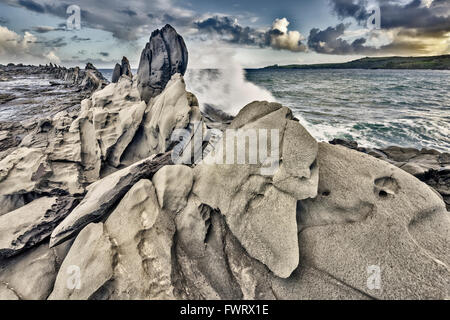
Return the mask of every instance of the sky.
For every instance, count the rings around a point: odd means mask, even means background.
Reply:
[[[220,68],[222,57],[232,57],[244,67],[252,68],[273,65],[343,62],[367,56],[414,56],[450,54],[450,0],[207,0],[62,0],[0,0],[0,63],[18,63],[35,64],[52,62],[64,66],[83,65],[90,61],[100,68],[111,68],[126,55],[134,69],[138,67],[140,54],[152,31],[169,23],[182,35],[189,50],[189,68]],[[80,9],[79,28],[74,24],[76,12],[67,9],[75,5]]]

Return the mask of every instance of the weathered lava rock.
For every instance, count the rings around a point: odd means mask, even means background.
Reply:
[[[147,102],[153,97],[161,93],[172,76],[176,73],[184,74],[187,68],[188,60],[188,54],[186,46],[182,37],[177,33],[173,27],[167,24],[164,28],[155,30],[151,35],[149,42],[146,45],[142,52],[138,69],[138,88],[141,94],[141,98]]]
[[[117,63],[114,69],[112,77],[112,81],[113,83],[117,83],[120,77],[123,75],[130,76],[128,77],[132,78],[132,74],[130,65],[128,59],[124,56],[122,59],[121,65]]]

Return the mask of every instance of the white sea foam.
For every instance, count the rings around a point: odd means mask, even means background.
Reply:
[[[209,52],[204,53],[209,56],[201,59],[216,60],[212,65],[220,66],[220,69],[189,69],[185,75],[187,90],[195,94],[199,101],[201,107],[207,104],[232,115],[236,115],[245,105],[256,100],[261,101],[265,100],[272,102],[276,100],[269,91],[246,80],[245,76],[245,72],[241,65],[234,59],[232,53],[228,52],[221,52],[212,48]]]

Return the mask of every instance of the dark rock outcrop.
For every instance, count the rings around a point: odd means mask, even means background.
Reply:
[[[183,75],[186,71],[188,62],[188,54],[186,46],[183,39],[175,30],[172,26],[166,25],[164,28],[156,30],[152,33],[149,41],[142,52],[138,70],[138,87],[142,99],[147,102],[153,97],[161,93],[173,74],[178,73]]]
[[[122,59],[121,65],[117,63],[115,66],[112,77],[112,81],[113,83],[117,83],[120,77],[123,75],[130,76],[128,77],[132,78],[132,74],[130,65],[128,59],[124,56]]]
[[[117,63],[116,64],[113,71],[111,82],[113,83],[117,83],[121,75],[121,65]]]
[[[87,63],[84,70],[83,70],[78,67],[68,68],[55,65],[50,63],[49,65],[41,66],[35,66],[29,65],[29,66],[9,64],[5,67],[0,67],[1,75],[7,80],[13,77],[24,77],[33,75],[44,76],[54,80],[62,80],[61,82],[55,81],[51,81],[51,85],[58,85],[75,86],[80,87],[83,91],[92,92],[98,89],[101,89],[106,86],[109,82],[92,63]],[[2,96],[0,99],[5,100],[11,99],[7,96]]]

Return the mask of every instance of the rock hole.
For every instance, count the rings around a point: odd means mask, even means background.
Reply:
[[[312,164],[310,166],[310,171],[312,171],[317,165],[317,160],[314,160]]]
[[[388,193],[386,191],[382,190],[379,191],[379,196],[383,198],[388,196]]]
[[[204,244],[208,243],[210,238],[211,238],[212,232],[212,225],[211,214],[213,209],[209,206],[205,204],[201,204],[198,208],[200,212],[200,214],[205,223],[206,231],[204,239]]]
[[[205,225],[207,229],[204,240],[205,245],[207,242],[208,244],[210,237],[211,239],[212,231],[212,227],[211,218],[209,218],[209,219],[205,221]]]
[[[396,179],[392,177],[381,177],[383,178],[379,178],[374,181],[374,190],[375,194],[379,196],[381,198],[385,198],[392,197],[397,194],[400,188]]]

